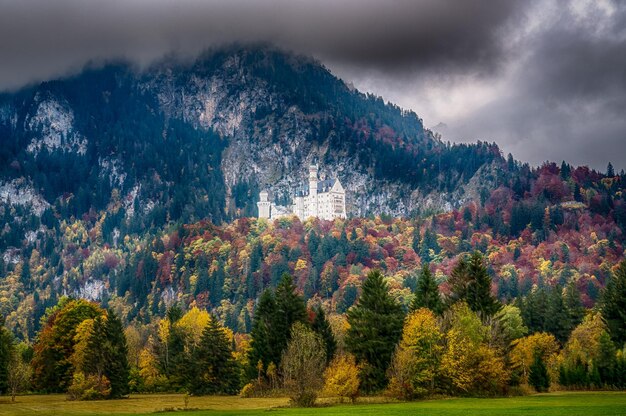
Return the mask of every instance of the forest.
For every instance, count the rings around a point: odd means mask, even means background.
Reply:
[[[610,165],[605,175],[585,168],[547,163],[514,178],[461,209],[409,218],[381,216],[327,222],[312,218],[303,222],[292,216],[273,221],[245,217],[218,226],[207,220],[188,224],[176,223],[142,234],[132,233],[132,217],[127,217],[114,191],[106,209],[67,220],[50,211],[41,216],[44,232],[22,260],[4,262],[0,306],[3,317],[1,387],[4,392],[32,391],[66,393],[70,399],[119,398],[133,392],[186,392],[190,394],[238,394],[249,397],[286,393],[297,405],[311,405],[319,395],[355,400],[361,395],[384,394],[407,400],[436,395],[493,396],[559,389],[624,389],[626,265],[623,260],[625,220],[624,174],[615,174]]]

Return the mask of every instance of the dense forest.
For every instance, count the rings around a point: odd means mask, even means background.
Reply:
[[[74,399],[117,398],[132,392],[185,391],[194,394],[264,395],[283,388],[300,404],[311,404],[319,392],[354,399],[359,395],[381,392],[407,400],[432,394],[495,395],[552,388],[624,388],[624,318],[626,278],[626,175],[608,166],[606,172],[547,162],[536,169],[503,156],[495,144],[450,145],[431,135],[416,115],[351,89],[314,61],[262,49],[213,53],[191,65],[166,61],[141,74],[122,64],[89,70],[71,78],[37,85],[0,98],[0,391],[64,392]],[[299,169],[314,157],[325,172],[341,171],[352,199],[348,219],[331,221],[286,217],[273,221],[254,218],[258,189],[274,185],[279,202],[289,202],[288,190],[299,181]],[[311,351],[305,364],[298,354]]]

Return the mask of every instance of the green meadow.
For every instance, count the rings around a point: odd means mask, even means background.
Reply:
[[[147,395],[134,395],[127,399],[119,400],[80,402],[67,401],[63,395],[29,396],[18,397],[15,403],[11,403],[9,398],[4,397],[0,399],[0,415],[14,415],[18,416],[38,414],[59,416],[66,415],[76,416],[169,414],[186,415],[278,415],[313,415],[317,416],[330,415],[414,415],[453,416],[488,415],[547,415],[588,416],[626,415],[626,392],[560,392],[509,398],[457,398],[430,400],[411,402],[388,402],[381,398],[364,398],[357,404],[334,404],[322,402],[318,408],[289,408],[287,398],[264,398],[246,399],[230,396],[188,397],[187,410],[185,410],[185,396],[173,394]]]

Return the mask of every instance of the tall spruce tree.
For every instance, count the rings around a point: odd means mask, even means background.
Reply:
[[[543,360],[542,355],[540,351],[535,351],[533,361],[529,367],[529,372],[528,381],[531,386],[534,387],[537,392],[544,392],[548,390],[550,386],[550,380],[548,371],[546,366]]]
[[[483,255],[479,251],[475,251],[469,258],[462,257],[452,271],[449,281],[451,291],[449,299],[450,304],[459,301],[465,301],[471,310],[479,314],[482,319],[492,316],[499,311],[502,305],[491,293],[491,279],[487,271]]]
[[[291,330],[293,323],[298,322],[307,323],[306,306],[303,297],[298,294],[291,275],[284,273],[275,291],[276,307],[276,345],[279,350],[279,357],[286,347],[291,335]],[[279,361],[274,363],[278,365]]]
[[[224,327],[212,316],[204,330],[199,344],[193,353],[193,362],[189,369],[191,377],[189,385],[190,392],[195,395],[220,394],[236,394],[240,386],[239,371],[231,349],[231,343]]]
[[[112,309],[107,310],[107,318],[105,328],[107,356],[107,364],[105,369],[105,373],[111,384],[111,398],[117,398],[128,395],[130,391],[129,386],[130,367],[128,361],[128,350],[126,338],[122,322]]]
[[[360,374],[361,384],[365,392],[371,392],[383,389],[387,383],[386,372],[396,345],[402,333],[404,315],[401,307],[397,301],[390,296],[388,287],[380,271],[375,270],[369,273],[362,286],[362,293],[356,305],[348,310],[347,319],[350,326],[346,335],[346,345],[349,350],[363,366]]]
[[[313,331],[317,333],[324,342],[325,346],[326,358],[328,364],[334,356],[337,346],[337,344],[331,328],[330,324],[327,319],[324,311],[321,307],[317,307],[315,311],[315,315],[314,319],[312,323],[312,327]]]
[[[548,292],[548,302],[547,313],[544,319],[544,329],[553,334],[562,345],[566,343],[573,328],[571,317],[563,296],[563,290],[559,285]]]
[[[616,343],[618,347],[623,347],[626,342],[626,260],[623,260],[619,265],[603,291],[601,305],[602,315],[608,327],[612,340]]]
[[[467,302],[471,309],[484,319],[494,315],[501,309],[502,305],[491,293],[491,279],[487,271],[483,255],[476,250],[472,255],[468,263],[467,271],[470,278],[470,283],[468,287],[468,291]]]
[[[415,292],[415,296],[410,306],[411,311],[414,311],[420,308],[427,308],[439,315],[443,312],[443,304],[439,290],[438,285],[433,276],[428,265],[429,264],[424,264],[418,278],[417,285]]]
[[[450,289],[450,293],[448,299],[449,305],[458,302],[456,301],[467,300],[468,288],[470,282],[470,278],[468,272],[468,264],[466,256],[461,256],[453,268],[449,277],[448,282]]]
[[[249,365],[248,374],[251,379],[257,377],[257,365],[260,361],[264,369],[271,363],[278,365],[280,358],[281,352],[277,347],[275,336],[276,332],[275,327],[277,310],[275,298],[271,290],[267,289],[261,294],[254,314],[251,335],[250,349],[248,355]]]
[[[6,328],[4,324],[5,322],[4,317],[0,314],[0,393],[7,393],[8,383],[9,365],[13,348],[13,340],[10,332]]]
[[[110,398],[117,398],[125,396],[129,393],[129,379],[130,371],[127,359],[128,352],[125,335],[121,321],[112,310],[108,310],[106,316],[101,315],[94,318],[92,331],[87,344],[87,349],[85,353],[84,368],[85,373],[92,375],[103,376],[109,380],[111,389]]]
[[[291,328],[295,322],[307,323],[306,316],[306,307],[303,299],[297,292],[291,276],[285,272],[277,286],[275,294],[268,290],[264,291],[260,298],[254,317],[251,335],[251,348],[249,354],[249,364],[248,375],[252,378],[257,377],[257,365],[260,360],[265,370],[270,363],[279,366],[282,354],[290,338]]]
[[[572,282],[567,285],[565,292],[564,299],[566,308],[567,308],[572,329],[579,325],[583,320],[586,311],[581,299],[580,292],[575,282]]]

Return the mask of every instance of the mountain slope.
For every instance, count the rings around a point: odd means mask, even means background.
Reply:
[[[353,216],[384,212],[403,216],[427,206],[437,209],[455,207],[470,196],[477,197],[475,186],[466,186],[479,169],[488,170],[503,161],[496,146],[484,144],[451,146],[438,141],[414,113],[406,112],[377,98],[351,90],[316,61],[265,48],[235,48],[206,54],[190,65],[167,59],[140,73],[123,64],[87,70],[75,77],[45,83],[0,97],[0,178],[5,189],[17,188],[47,202],[60,217],[85,215],[90,209],[101,210],[119,198],[127,214],[138,214],[136,229],[161,225],[171,220],[193,221],[207,217],[217,222],[243,215],[254,215],[258,189],[269,187],[283,204],[289,201],[291,192],[306,176],[305,167],[314,160],[320,164],[321,175],[337,175],[349,190],[348,209]]]

